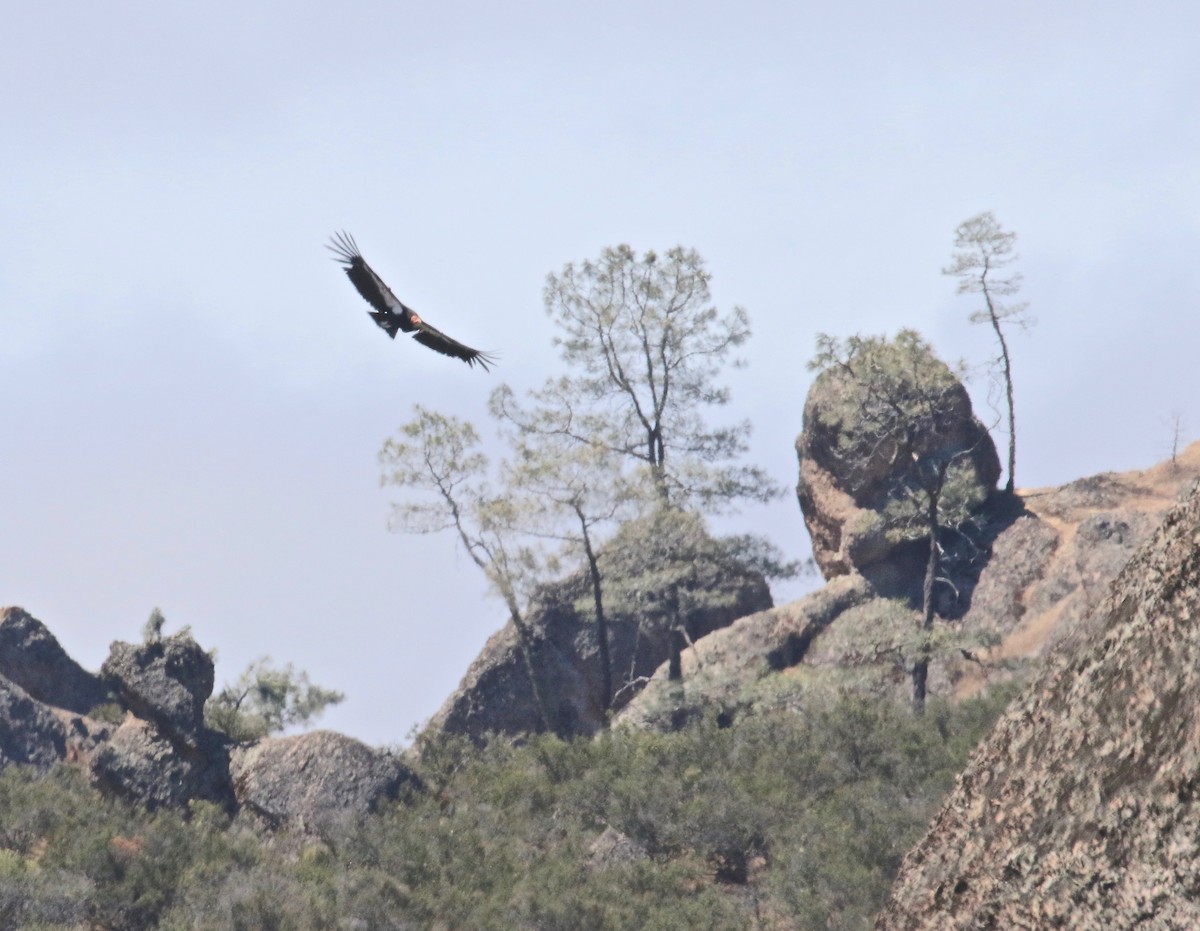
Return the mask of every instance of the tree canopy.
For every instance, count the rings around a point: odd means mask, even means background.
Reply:
[[[659,497],[681,505],[697,503],[709,510],[720,509],[739,499],[769,500],[778,490],[762,470],[734,462],[746,450],[749,422],[716,427],[705,419],[709,410],[728,404],[730,393],[716,381],[724,365],[742,364],[732,353],[750,337],[749,317],[740,306],[723,313],[711,303],[710,276],[697,252],[677,246],[661,256],[651,250],[639,257],[627,244],[605,249],[598,260],[567,264],[559,274],[548,275],[544,306],[560,332],[555,341],[568,372],[531,394],[531,406],[521,406],[511,394],[496,396],[496,411],[530,433],[568,437],[576,442],[605,449],[648,474]]]
[[[1004,299],[1018,293],[1022,280],[1020,273],[1004,271],[1017,259],[1014,249],[1016,233],[1004,231],[992,213],[987,211],[966,220],[956,228],[955,251],[951,265],[943,269],[943,273],[959,278],[958,293],[977,293],[982,295],[984,304],[970,315],[971,323],[989,323],[996,337],[999,353],[995,361],[1005,393],[1009,440],[1008,447],[1006,492],[1013,493],[1015,480],[1016,442],[1014,391],[1011,357],[1005,331],[1005,324],[1014,323],[1023,328],[1032,325],[1033,319],[1027,314],[1028,302],[1007,303]]]

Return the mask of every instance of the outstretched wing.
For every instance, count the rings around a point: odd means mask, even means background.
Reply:
[[[413,312],[398,299],[382,279],[367,265],[353,237],[345,232],[335,233],[327,247],[334,252],[354,287],[373,309],[369,314],[393,339],[398,331],[410,332],[416,328],[412,321]]]
[[[350,280],[361,295],[373,309],[369,314],[393,339],[398,331],[412,332],[418,342],[442,354],[461,359],[473,367],[477,362],[485,371],[496,362],[496,356],[467,346],[453,339],[427,323],[415,312],[397,298],[383,281],[366,263],[353,237],[344,231],[335,234],[327,248],[334,252]]]
[[[418,317],[415,324],[416,330],[413,337],[416,341],[440,353],[461,359],[472,367],[478,363],[486,372],[497,360],[496,354],[477,350],[467,346],[447,336]]]

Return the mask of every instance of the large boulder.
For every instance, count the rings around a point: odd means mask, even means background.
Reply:
[[[230,763],[238,805],[254,813],[271,825],[309,829],[319,826],[323,819],[369,814],[382,801],[398,798],[404,789],[421,786],[415,774],[395,755],[369,747],[356,739],[325,730],[293,736],[266,739],[233,750]]]
[[[741,562],[707,535],[697,517],[677,512],[664,512],[626,524],[600,553],[615,711],[628,702],[670,656],[676,620],[692,643],[734,622],[737,618],[772,607],[770,591],[762,574]],[[562,737],[593,734],[606,724],[600,656],[589,575],[581,573],[543,589],[537,604],[526,619],[530,664],[526,663],[519,634],[512,621],[491,637],[454,692],[431,721],[426,734],[461,733],[479,740],[489,733],[522,734],[544,729],[527,667],[533,665],[550,720],[550,729]]]
[[[214,688],[214,665],[212,657],[185,631],[172,636],[140,644],[114,642],[101,670],[102,675],[110,682],[124,704],[138,716],[157,725],[168,739],[195,748],[204,729],[203,707]]]
[[[151,722],[129,715],[107,740],[92,753],[88,762],[89,775],[94,783],[106,792],[135,802],[151,810],[165,807],[183,808],[192,800],[210,801],[232,810],[234,799],[229,775],[228,746],[219,735],[209,732],[194,737],[192,746],[184,747],[170,740]]]
[[[855,376],[837,364],[823,371],[811,385],[804,409],[803,429],[795,444],[799,461],[798,500],[812,540],[813,557],[826,579],[856,571],[886,587],[895,578],[919,577],[920,560],[906,559],[905,547],[889,529],[880,514],[899,497],[926,481],[920,461],[953,461],[957,468],[955,494],[965,500],[985,501],[992,494],[1001,471],[998,456],[987,430],[974,414],[969,395],[958,377],[921,342],[907,343],[898,341],[872,343],[870,364],[910,373],[889,382],[888,391],[895,395],[900,408],[925,411],[924,397],[935,397],[936,416],[912,420],[912,431],[880,431],[878,417],[861,413],[873,404]]]
[[[1200,546],[1200,489],[1170,512],[1155,536],[1126,565],[1098,608],[1080,619],[1051,655],[1040,678],[1016,701],[975,754],[922,842],[906,856],[889,903],[876,926],[884,931],[914,929],[1074,927],[1115,929],[1200,927],[1200,740]]]
[[[0,610],[0,675],[19,686],[31,697],[45,704],[84,714],[107,699],[107,690],[100,678],[85,670],[68,655],[44,624],[19,607],[7,607]]]
[[[730,721],[745,710],[762,708],[768,704],[788,704],[787,690],[776,687],[776,680],[807,661],[810,650],[829,626],[853,608],[874,599],[873,589],[861,576],[842,576],[797,601],[748,615],[696,642],[682,657],[682,680],[671,681],[666,663],[658,668],[640,693],[615,717],[618,726],[672,731],[708,715],[717,715],[719,720]]]

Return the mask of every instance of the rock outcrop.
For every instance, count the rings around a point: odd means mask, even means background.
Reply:
[[[1114,579],[1187,488],[1200,477],[1200,446],[1197,442],[1173,461],[1130,473],[1104,473],[1054,488],[1018,491],[1016,505],[992,514],[978,575],[964,583],[951,625],[973,645],[971,659],[955,650],[936,656],[930,670],[929,695],[962,699],[1033,666],[1095,608]],[[895,617],[904,607],[881,597],[868,580],[856,572],[840,576],[801,600],[748,616],[700,641],[683,654],[683,684],[669,682],[666,666],[660,666],[642,692],[618,715],[618,722],[667,730],[703,714],[733,716],[746,710],[768,707],[801,707],[810,688],[860,688],[906,703],[910,696],[907,671],[886,640],[904,620]]]
[[[19,763],[45,768],[64,758],[67,752],[68,729],[49,709],[29,696],[22,688],[0,677],[0,769],[7,763]]]
[[[837,365],[821,373],[812,384],[806,400],[802,432],[795,443],[800,466],[797,493],[804,520],[812,540],[813,557],[826,579],[856,571],[881,586],[920,576],[921,558],[905,560],[905,548],[888,534],[879,514],[902,488],[920,486],[917,457],[962,463],[959,494],[983,501],[992,494],[1001,470],[996,450],[986,428],[974,414],[966,388],[944,363],[926,350],[907,361],[924,369],[927,376],[917,380],[914,393],[930,383],[939,384],[936,422],[931,422],[927,431],[908,436],[906,449],[887,436],[860,437],[861,432],[877,429],[873,422],[865,426],[858,414],[867,404],[856,399],[861,390],[847,372]],[[895,344],[886,344],[876,351],[891,354]],[[904,379],[899,379],[897,390],[904,388]]]
[[[860,575],[839,577],[819,590],[797,601],[748,615],[696,642],[682,657],[682,680],[670,680],[665,665],[657,670],[640,694],[616,716],[617,725],[629,727],[646,727],[663,731],[675,730],[707,714],[722,715],[729,719],[745,710],[789,701],[775,686],[778,675],[803,663],[812,645],[831,623],[853,608],[875,598],[873,589]]]
[[[552,731],[563,737],[593,734],[604,725],[599,650],[591,607],[591,583],[582,574],[543,590],[540,603],[526,621],[531,633],[530,654],[549,713]],[[661,567],[629,545],[619,533],[605,564],[605,577],[617,589],[633,590],[622,600],[614,597],[606,609],[611,667],[614,672],[615,709],[627,703],[669,656],[671,632],[667,606],[655,587],[661,585]],[[491,637],[470,667],[460,685],[431,720],[425,734],[465,734],[479,740],[489,733],[520,734],[543,730],[516,628],[511,622]],[[678,585],[678,616],[691,642],[697,642],[739,618],[771,607],[770,592],[763,575],[728,557],[705,550],[705,556],[685,563]],[[644,526],[623,529],[626,536],[645,532]],[[635,578],[638,572],[648,573],[645,584]]]
[[[19,686],[32,698],[80,714],[84,714],[108,699],[108,690],[99,677],[86,671],[70,658],[58,642],[42,623],[18,607],[8,607],[0,611],[0,676]]]
[[[1097,608],[1074,623],[1035,683],[1012,706],[974,756],[924,839],[905,859],[889,905],[876,924],[879,929],[1016,928],[1200,928],[1200,601],[1200,492],[1172,510],[1154,537],[1129,561]],[[1116,523],[1094,522],[1091,534],[1111,538]]]
[[[193,736],[189,743],[183,744],[172,740],[154,723],[130,714],[88,757],[88,771],[93,783],[107,792],[135,802],[151,810],[167,807],[182,808],[194,800],[214,802],[230,810],[234,809],[234,798],[229,773],[229,745],[222,735],[209,731]]]
[[[184,633],[140,644],[114,642],[100,672],[111,683],[124,705],[140,717],[154,722],[168,739],[191,746],[196,746],[204,729],[203,708],[214,688],[214,661],[188,634]]]
[[[336,733],[320,732],[239,744],[204,725],[204,705],[213,692],[214,670],[211,656],[186,632],[140,644],[114,643],[98,677],[75,664],[44,625],[19,608],[4,608],[0,615],[0,767],[16,763],[46,769],[61,763],[80,766],[99,789],[149,809],[184,808],[195,799],[216,803],[230,811],[246,810],[272,827],[308,828],[325,818],[363,815],[380,802],[421,786],[413,773],[397,757]]]

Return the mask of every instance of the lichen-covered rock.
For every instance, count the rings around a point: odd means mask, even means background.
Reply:
[[[123,704],[138,716],[157,725],[168,739],[193,747],[197,747],[204,727],[203,714],[204,703],[212,694],[214,683],[214,662],[187,632],[141,644],[114,642],[100,672],[113,686]]]
[[[0,610],[0,675],[19,686],[31,697],[43,703],[83,714],[107,699],[107,689],[98,677],[79,666],[63,649],[57,640],[41,622],[19,607],[7,607]]]
[[[215,802],[232,810],[233,797],[228,768],[228,749],[217,734],[206,734],[198,740],[195,749],[183,748],[164,737],[152,723],[130,715],[91,756],[88,766],[89,775],[95,784],[108,793],[133,801],[151,810],[165,807],[180,808],[195,799]]]
[[[766,700],[755,687],[765,680],[805,662],[810,649],[830,625],[850,609],[873,599],[873,589],[860,575],[836,578],[824,587],[796,601],[746,616],[698,641],[682,655],[682,682],[671,682],[666,664],[660,666],[637,696],[615,717],[618,726],[649,728],[662,731],[674,730],[706,714],[721,715],[730,720],[744,709]]]
[[[7,763],[21,763],[45,768],[64,758],[66,754],[68,733],[65,726],[48,707],[35,700],[18,685],[0,676],[0,769]]]
[[[1026,671],[1088,613],[1140,544],[1148,540],[1181,493],[1200,476],[1200,446],[1197,442],[1172,462],[1144,470],[1086,478],[1058,488],[1020,491],[1016,500],[983,516],[989,520],[976,580],[959,580],[957,614],[945,623],[957,628],[970,658],[954,649],[936,654],[930,666],[929,695],[962,699]],[[730,717],[749,709],[784,707],[801,709],[814,689],[854,687],[907,705],[911,700],[911,668],[894,648],[907,626],[919,623],[915,607],[881,597],[857,572],[835,578],[803,599],[745,617],[701,640],[683,654],[683,684],[669,682],[665,665],[656,670],[641,693],[615,718],[620,725],[670,729],[702,716]]]
[[[233,750],[230,764],[238,803],[242,808],[255,813],[273,826],[289,826],[303,829],[318,826],[324,818],[365,815],[383,801],[397,798],[407,788],[419,788],[419,778],[395,755],[372,748],[355,739],[330,731],[316,731],[300,735],[266,739]]]
[[[1200,682],[1200,496],[1200,489],[1169,513],[1161,528],[1124,568],[1097,610],[1085,617],[1051,655],[1041,676],[1011,707],[973,757],[924,840],[907,855],[878,929],[1028,928],[1061,927],[1106,929],[1200,927]]]

